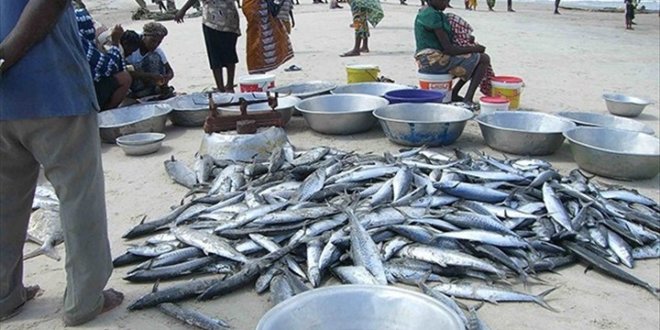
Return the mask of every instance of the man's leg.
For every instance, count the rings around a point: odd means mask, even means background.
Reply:
[[[0,318],[11,316],[27,299],[27,293],[23,283],[23,250],[39,169],[39,164],[25,147],[14,133],[20,133],[20,123],[25,121],[0,121],[0,183]]]
[[[91,320],[103,310],[104,300],[103,290],[112,272],[111,258],[107,233],[104,181],[100,151],[100,142],[97,123],[97,114],[94,112],[89,115],[46,119],[44,123],[25,133],[35,136],[28,147],[45,169],[45,176],[53,185],[60,201],[60,213],[66,248],[65,268],[67,275],[67,286],[64,299],[64,316],[65,324],[72,325],[80,324]]]

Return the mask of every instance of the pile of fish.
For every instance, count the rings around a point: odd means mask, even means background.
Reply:
[[[532,302],[553,310],[544,299],[555,287],[536,294],[513,290],[510,283],[545,284],[537,274],[581,261],[616,279],[639,286],[658,296],[658,289],[625,271],[624,267],[633,268],[635,260],[660,257],[660,209],[657,202],[632,190],[597,183],[576,170],[563,177],[546,161],[535,159],[503,159],[456,150],[451,156],[421,148],[380,155],[345,152],[323,146],[297,153],[290,144],[285,144],[265,162],[241,163],[197,155],[193,170],[174,158],[165,162],[166,170],[175,182],[191,189],[179,205],[158,219],[142,222],[123,236],[128,239],[148,236],[144,244],[132,247],[114,260],[115,267],[138,263],[124,278],[132,282],[155,282],[193,276],[212,275],[179,282],[144,295],[128,307],[132,311],[190,299],[208,300],[252,284],[258,294],[269,290],[274,305],[299,293],[324,284],[332,276],[345,283],[386,285],[391,282],[417,286],[425,293],[453,307],[469,328],[486,328],[474,311],[449,297],[491,302]]]

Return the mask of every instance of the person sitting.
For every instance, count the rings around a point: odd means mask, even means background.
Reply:
[[[473,98],[477,88],[484,77],[490,62],[490,58],[485,52],[485,47],[481,45],[469,46],[459,46],[452,43],[453,33],[450,23],[444,11],[449,4],[449,0],[428,0],[429,7],[420,10],[416,17],[414,27],[416,43],[416,52],[415,57],[420,73],[435,74],[450,74],[461,79],[452,90],[452,101],[463,101],[467,103],[473,103]],[[464,98],[459,97],[458,93],[469,79],[470,84]]]
[[[164,38],[168,33],[167,29],[160,23],[151,22],[144,25],[142,36],[138,35],[135,31],[129,30],[125,31],[121,38],[121,44],[124,49],[124,55],[127,63],[133,67],[129,71],[133,79],[131,87],[131,96],[135,98],[141,98],[153,95],[158,95],[160,99],[165,99],[173,96],[174,88],[168,85],[169,81],[174,77],[174,73],[163,51],[159,46]]]
[[[92,73],[97,100],[101,110],[105,110],[115,108],[124,100],[132,83],[132,79],[130,75],[124,68],[124,63],[121,52],[118,46],[120,38],[123,33],[123,29],[120,25],[115,26],[111,34],[110,42],[110,46],[107,51],[103,51],[97,46],[96,31],[92,17],[85,8],[75,9],[76,19],[80,38],[84,51]]]

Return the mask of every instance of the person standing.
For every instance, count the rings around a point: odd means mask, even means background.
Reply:
[[[290,34],[293,27],[295,27],[295,19],[293,13],[293,4],[292,0],[282,0],[281,6],[279,12],[277,16],[284,26],[287,34]]]
[[[632,1],[633,0],[625,0],[625,17],[626,29],[629,30],[633,30],[633,26],[632,28],[633,23],[635,7]]]
[[[44,168],[45,176],[53,185],[60,201],[60,215],[66,250],[66,287],[64,298],[63,320],[67,327],[87,323],[98,315],[119,305],[124,295],[112,289],[104,290],[112,271],[112,266],[108,238],[103,174],[97,118],[98,105],[95,98],[92,76],[81,45],[71,0],[13,0],[3,2],[0,15],[0,111],[0,252],[0,319],[8,319],[20,312],[22,306],[36,295],[39,286],[26,287],[23,283],[23,264],[22,253],[40,166]]]
[[[234,1],[228,0],[202,0],[203,16],[202,26],[209,64],[213,74],[216,85],[216,89],[220,92],[234,92],[234,80],[236,63],[238,63],[238,58],[236,50],[237,39],[241,35],[238,11]],[[182,24],[186,11],[198,0],[188,0],[180,10],[175,14],[175,21]],[[228,82],[224,83],[223,68],[226,68]]]
[[[351,12],[353,17],[353,23],[352,25],[355,31],[355,40],[353,49],[341,55],[342,57],[359,56],[362,52],[367,53],[370,51],[368,45],[368,39],[370,35],[368,23],[375,27],[383,18],[384,14],[381,6],[379,0],[351,0],[350,3]]]
[[[288,35],[283,25],[277,18],[277,13],[275,9],[274,2],[270,0],[244,0],[242,3],[242,10],[247,22],[246,37],[246,61],[249,74],[259,74],[268,72],[278,68],[278,67],[294,57],[293,49]]]

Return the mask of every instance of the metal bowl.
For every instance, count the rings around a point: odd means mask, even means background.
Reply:
[[[129,145],[133,145],[133,146],[150,144],[164,140],[166,135],[162,133],[136,133],[122,136],[117,138],[116,141],[117,144]]]
[[[203,126],[205,120],[209,113],[208,108],[208,100],[206,95],[202,93],[194,93],[192,94],[177,96],[162,103],[169,104],[173,109],[169,116],[173,124],[178,126],[193,127],[199,127]],[[204,100],[204,102],[200,102],[200,100]]]
[[[603,94],[603,99],[605,100],[608,111],[612,114],[620,116],[629,117],[635,117],[640,115],[646,106],[653,103],[647,100],[635,97],[628,96],[621,94],[606,93],[608,94]]]
[[[298,330],[306,329],[325,330],[343,330],[354,329],[369,330],[392,329],[408,329],[412,330],[433,329],[454,330],[465,329],[465,325],[458,315],[447,306],[432,298],[417,292],[389,286],[363,285],[340,285],[311,290],[300,294],[288,299],[274,307],[263,316],[255,329],[260,330],[273,330],[277,329]]]
[[[381,108],[374,111],[374,116],[379,119],[380,124],[389,140],[395,143],[410,146],[434,146],[449,145],[456,141],[461,134],[468,120],[475,116],[471,111],[458,107],[439,104],[425,104],[399,103]]]
[[[312,81],[297,83],[271,89],[269,90],[272,92],[276,92],[284,94],[289,94],[298,97],[302,99],[310,97],[327,93],[337,87],[335,83],[327,81],[322,81],[318,80],[316,81]]]
[[[295,96],[288,96],[284,97],[278,97],[277,101],[278,105],[274,110],[281,114],[285,124],[289,122],[294,108],[301,100],[301,99]],[[260,93],[258,94],[250,94],[237,96],[237,97],[246,96],[247,101],[263,100],[263,102],[248,105],[247,109],[247,113],[261,111],[270,111],[271,109],[267,102],[267,98],[265,93]],[[223,115],[240,115],[240,106],[218,106],[218,111]],[[238,102],[237,98],[231,102]]]
[[[652,135],[655,133],[653,129],[644,124],[632,119],[617,117],[612,115],[584,112],[559,112],[557,115],[572,121],[579,125],[589,126],[604,127],[640,132]]]
[[[172,108],[169,104],[155,103],[152,104],[138,104],[111,110],[104,111],[98,114],[98,124],[102,141],[109,143],[114,143],[117,137],[134,133],[155,132],[164,132],[167,116],[171,112]]]
[[[563,133],[569,142],[573,157],[580,168],[601,176],[625,180],[649,179],[654,177],[660,172],[660,140],[656,137],[641,133],[601,127],[577,127]]]
[[[369,130],[375,124],[376,120],[372,113],[374,110],[388,105],[388,101],[380,97],[361,94],[338,94],[312,97],[302,101],[296,105],[296,109],[302,113],[304,118],[310,127],[315,131],[326,134],[337,135],[344,135],[357,133]]]
[[[162,140],[153,142],[139,145],[125,144],[118,142],[117,141],[117,145],[123,150],[126,155],[144,155],[153,153],[159,150],[162,144]]]
[[[412,88],[409,86],[399,84],[379,82],[368,82],[366,83],[356,83],[339,86],[331,91],[332,94],[364,94],[376,96],[384,96],[388,92],[394,90],[405,89]]]
[[[475,118],[479,124],[482,134],[487,145],[496,150],[519,155],[546,155],[551,154],[561,147],[564,139],[563,132],[577,126],[573,122],[556,116],[540,113],[521,111],[512,111],[508,112],[501,111],[479,116]]]

